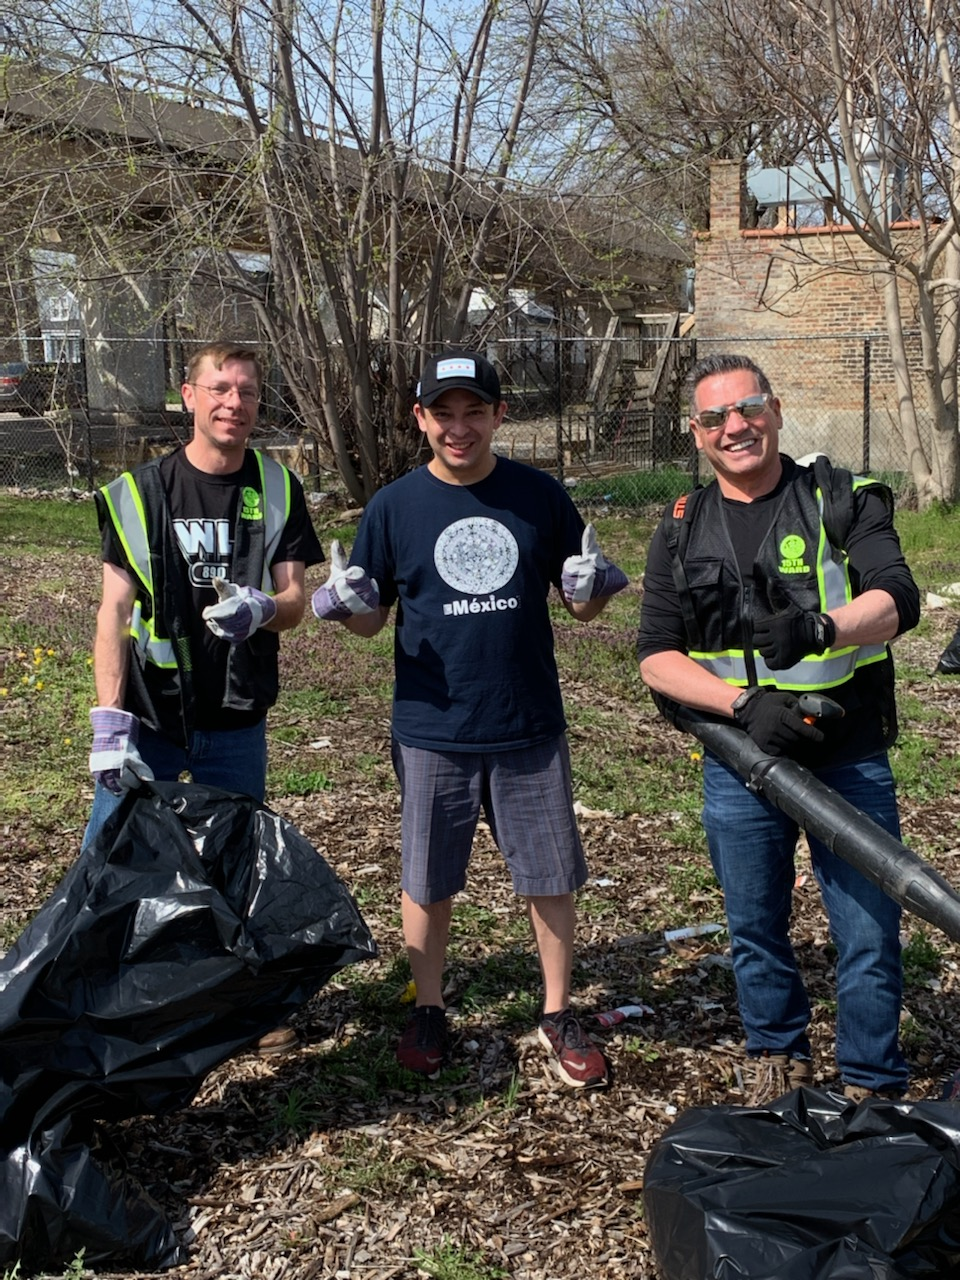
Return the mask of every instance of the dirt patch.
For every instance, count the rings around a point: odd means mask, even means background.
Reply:
[[[293,694],[272,717],[272,776],[322,774],[325,783],[310,794],[273,794],[270,802],[308,836],[355,893],[381,951],[379,960],[339,975],[296,1017],[301,1051],[276,1061],[243,1054],[211,1073],[191,1106],[168,1116],[102,1126],[102,1156],[150,1191],[190,1242],[190,1263],[165,1274],[196,1280],[233,1277],[372,1280],[421,1276],[417,1253],[460,1248],[479,1261],[476,1276],[542,1280],[655,1276],[642,1213],[642,1173],[653,1142],[685,1108],[734,1100],[739,1026],[724,932],[670,946],[663,929],[676,923],[722,922],[722,903],[705,870],[703,854],[677,842],[676,799],[668,792],[636,813],[589,810],[580,817],[592,877],[581,895],[575,1000],[614,1067],[609,1090],[583,1095],[561,1088],[532,1035],[540,978],[521,914],[487,830],[479,833],[468,890],[457,903],[446,983],[455,1036],[452,1068],[436,1083],[423,1085],[398,1073],[391,1061],[406,982],[398,908],[398,802],[389,763],[386,655],[348,643],[336,628],[305,627],[285,650],[285,688]],[[565,667],[565,695],[572,710],[584,710],[571,739],[574,759],[602,771],[608,759],[689,760],[692,743],[660,721],[647,698],[606,690]],[[931,928],[905,917],[905,936],[921,928],[929,937],[932,963],[910,971],[903,1028],[917,1096],[933,1095],[958,1062],[957,947]],[[795,900],[794,939],[813,1004],[817,1083],[833,1085],[833,954],[814,878],[801,851]],[[6,921],[27,919],[50,892],[49,868],[76,857],[80,827],[45,829],[40,818],[30,829],[5,832],[0,854],[0,911]],[[907,796],[902,805],[905,838],[951,880],[960,883],[960,796]],[[957,682],[919,677],[902,682],[923,712],[923,734],[937,753],[957,752]],[[945,616],[922,638],[900,642],[901,661],[919,671],[931,671],[953,625]],[[96,565],[71,568],[75,605],[88,620],[96,592]],[[649,1011],[607,1030],[592,1013],[641,1002]],[[633,637],[626,625],[593,638],[629,656]],[[25,609],[35,607],[25,560],[14,588]],[[329,699],[312,710],[302,699],[317,683],[320,671]],[[585,729],[597,716],[615,718],[616,733]],[[77,808],[83,813],[90,794],[78,783]]]

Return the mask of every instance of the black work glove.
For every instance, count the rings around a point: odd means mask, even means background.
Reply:
[[[762,616],[753,623],[754,648],[761,654],[769,668],[779,670],[790,668],[806,656],[823,654],[836,638],[836,626],[827,614],[801,610],[797,605],[791,605],[776,614]]]
[[[824,734],[816,725],[805,721],[796,696],[788,692],[771,689],[759,689],[748,697],[735,712],[735,721],[764,753],[774,756],[789,754],[789,749],[801,742],[823,742]]]

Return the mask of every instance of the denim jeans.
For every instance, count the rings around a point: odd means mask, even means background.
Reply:
[[[259,802],[264,801],[267,763],[265,719],[257,724],[244,729],[215,731],[194,731],[188,750],[180,747],[145,726],[140,727],[138,750],[158,781],[175,781],[186,771],[195,783],[249,795]],[[124,795],[115,795],[98,782],[89,819],[82,843],[84,848],[95,838],[106,819],[121,805]]]
[[[768,1051],[802,1058],[811,1056],[807,1032],[810,1010],[789,936],[798,824],[750,790],[737,773],[708,752],[704,764],[704,823],[712,864],[724,894],[738,998],[748,1055]],[[902,990],[899,906],[851,866],[811,836],[811,858],[837,951],[836,1058],[843,1082],[873,1089],[906,1089],[909,1074],[897,1040]],[[814,771],[815,776],[899,839],[899,826],[893,777],[885,754],[854,763]]]

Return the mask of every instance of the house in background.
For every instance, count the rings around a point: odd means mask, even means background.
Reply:
[[[832,221],[832,212],[807,169],[782,175],[782,186],[769,170],[751,176],[740,161],[716,161],[711,165],[710,226],[696,241],[696,336],[699,357],[721,348],[743,350],[767,371],[784,407],[783,451],[798,456],[820,449],[837,462],[856,469],[903,471],[908,469],[900,433],[885,322],[882,286],[887,264],[869,249],[850,226]],[[919,339],[911,294],[904,289],[901,299],[910,359],[919,375],[921,368]],[[908,254],[918,233],[913,223],[896,223],[893,232]],[[915,380],[918,400],[926,395],[922,378]],[[920,401],[918,408],[922,419],[927,406]]]

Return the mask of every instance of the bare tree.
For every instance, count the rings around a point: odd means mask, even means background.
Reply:
[[[955,70],[960,52],[957,6],[944,0],[687,0],[665,7],[651,0],[619,0],[597,12],[576,0],[556,0],[545,41],[566,91],[567,119],[604,141],[607,164],[632,169],[637,192],[691,227],[707,227],[707,161],[737,157],[767,168],[801,165],[813,172],[832,215],[851,226],[870,253],[847,269],[874,272],[881,282],[902,439],[921,504],[960,498],[960,451],[958,447],[957,365],[960,324],[960,113]],[[796,259],[810,242],[797,240],[789,250]],[[921,360],[910,357],[918,333]]]
[[[960,496],[960,443],[958,439],[957,363],[960,334],[960,102],[953,70],[959,49],[956,6],[936,0],[792,0],[788,6],[721,0],[730,32],[738,34],[760,69],[756,96],[761,113],[778,109],[802,122],[806,143],[798,157],[815,173],[833,216],[850,226],[871,253],[859,267],[880,277],[903,444],[922,507],[936,501],[952,503]],[[910,332],[919,333],[920,369],[910,358]],[[918,402],[928,403],[930,430],[925,432]]]
[[[663,225],[686,229],[707,227],[709,215],[709,161],[758,154],[770,165],[792,158],[801,142],[797,123],[780,112],[758,109],[755,90],[759,68],[745,53],[740,37],[731,32],[722,11],[703,0],[682,0],[667,6],[656,0],[614,0],[600,7],[581,0],[553,0],[543,39],[545,57],[551,67],[549,108],[565,123],[561,138],[573,141],[580,181],[632,192],[638,215],[657,218]]]
[[[407,466],[420,441],[408,422],[412,383],[425,352],[466,335],[471,295],[480,285],[502,310],[518,278],[548,289],[570,284],[573,254],[582,257],[582,282],[603,256],[584,247],[588,234],[571,201],[553,200],[532,197],[517,178],[532,144],[524,132],[548,0],[479,0],[473,12],[443,19],[422,0],[409,8],[372,0],[360,7],[338,0],[307,6],[289,0],[176,1],[123,11],[53,0],[31,24],[29,51],[51,51],[32,67],[38,135],[60,147],[60,166],[47,160],[17,192],[21,214],[31,204],[33,225],[60,226],[72,245],[83,244],[84,270],[101,285],[148,271],[172,281],[216,282],[248,298],[279,360],[305,426],[359,503]],[[73,106],[41,121],[43,94],[48,106],[73,93]],[[249,270],[253,250],[269,255],[268,273]],[[7,31],[8,48],[27,48]],[[25,142],[21,177],[31,164]]]

